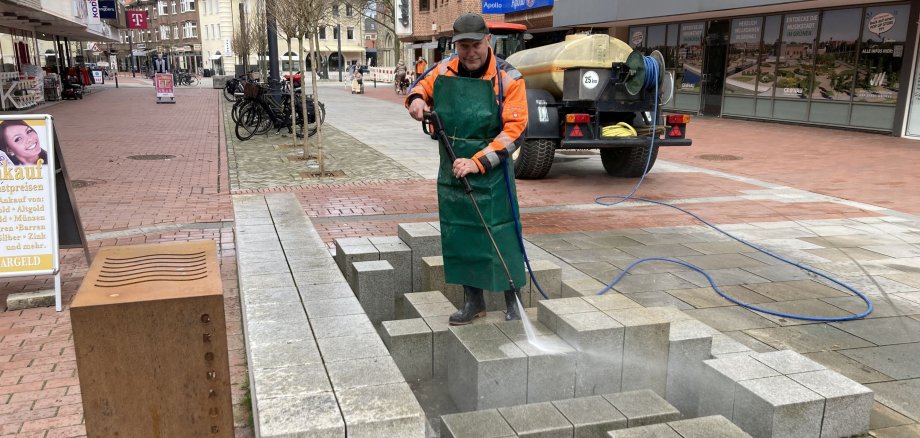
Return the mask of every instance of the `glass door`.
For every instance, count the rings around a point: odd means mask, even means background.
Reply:
[[[704,42],[704,56],[702,80],[702,94],[701,111],[702,115],[721,116],[723,90],[725,79],[726,63],[730,24],[730,20],[715,20],[709,22]]]

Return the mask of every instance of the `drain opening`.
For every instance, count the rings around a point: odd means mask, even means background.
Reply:
[[[170,160],[176,158],[176,156],[170,155],[148,154],[150,155],[134,155],[126,157],[129,159],[136,160]]]
[[[300,176],[304,178],[308,178],[331,177],[341,177],[346,176],[344,172],[340,170],[334,170],[330,171],[325,171],[321,176],[319,171],[307,172],[301,172]]]
[[[726,161],[741,160],[743,157],[733,155],[723,154],[704,154],[696,157],[703,160],[718,161]]]
[[[73,179],[72,181],[71,179],[71,184],[74,189],[95,186],[98,182],[99,181],[89,180],[77,179]]]

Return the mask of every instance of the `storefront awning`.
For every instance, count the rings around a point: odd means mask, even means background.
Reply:
[[[50,41],[55,36],[65,37],[75,41],[118,42],[111,30],[106,32],[102,27],[90,29],[84,24],[74,22],[50,12],[30,8],[19,5],[0,2],[0,27],[8,27],[26,30],[34,30],[36,38]]]
[[[216,55],[211,55],[209,59],[214,60],[221,59],[223,56],[219,54],[214,54]]]

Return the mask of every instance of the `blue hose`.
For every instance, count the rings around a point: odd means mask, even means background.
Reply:
[[[855,320],[864,318],[872,312],[874,307],[868,297],[856,289],[828,275],[809,267],[785,258],[766,249],[755,245],[733,235],[712,224],[696,214],[682,208],[667,203],[634,196],[645,179],[650,166],[656,137],[658,105],[658,82],[659,66],[654,58],[645,56],[646,76],[644,84],[647,89],[654,85],[655,93],[650,150],[644,170],[640,179],[627,196],[605,195],[595,197],[595,203],[606,206],[612,206],[632,199],[669,207],[687,214],[711,228],[755,250],[781,261],[816,275],[844,288],[860,298],[865,302],[867,309],[861,313],[844,317],[819,317],[786,313],[774,311],[743,302],[728,295],[719,288],[713,279],[705,270],[685,261],[663,257],[652,257],[638,259],[626,268],[596,295],[602,295],[611,289],[634,267],[644,262],[653,261],[663,261],[679,264],[702,274],[717,293],[724,298],[742,307],[755,311],[780,317],[808,321],[831,322]],[[544,299],[548,299],[547,295],[538,284],[532,271],[524,246],[519,215],[512,198],[507,162],[503,169],[505,173],[506,184],[514,218],[519,242],[530,277]],[[604,199],[619,199],[614,202],[605,202]]]

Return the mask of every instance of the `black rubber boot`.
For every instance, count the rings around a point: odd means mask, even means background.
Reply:
[[[449,317],[449,325],[465,325],[471,323],[476,317],[482,317],[486,315],[486,307],[484,301],[482,289],[467,286],[463,286],[464,290],[464,304],[462,308]]]
[[[518,290],[507,290],[504,292],[507,309],[505,317],[505,321],[521,320],[521,316],[517,304],[517,300],[519,297],[520,292],[518,288]]]

